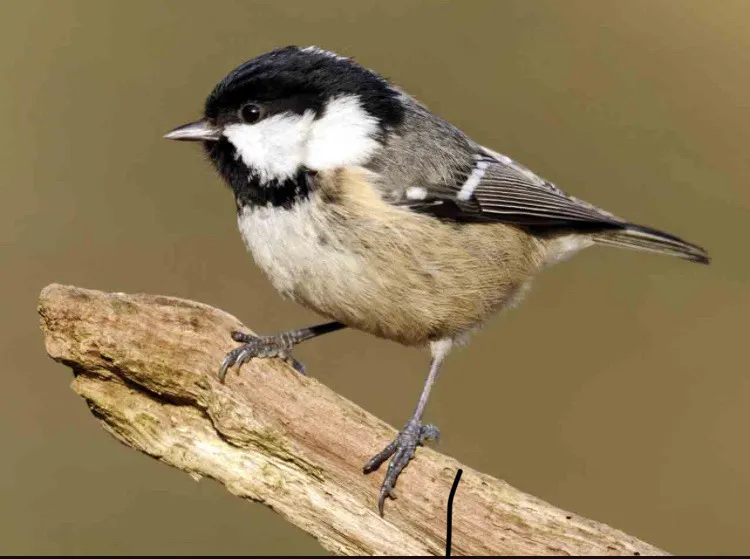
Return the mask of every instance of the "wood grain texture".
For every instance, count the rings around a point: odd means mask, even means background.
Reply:
[[[396,554],[445,555],[447,497],[459,466],[465,470],[454,502],[453,547],[454,555],[665,555],[663,551],[608,526],[559,509],[428,448],[422,448],[398,481],[398,500],[386,502],[385,519],[378,516],[376,503],[383,472],[364,476],[361,465],[395,436],[397,431],[312,378],[300,376],[281,360],[253,360],[244,366],[241,375],[230,373],[224,386],[216,378],[218,363],[235,344],[229,336],[233,329],[247,330],[235,317],[204,304],[171,297],[102,292],[54,284],[41,291],[38,308],[47,351],[52,358],[74,369],[73,389],[84,398],[105,429],[123,443],[197,477],[208,476],[221,482],[232,494],[266,504],[290,522],[316,537],[323,547],[337,554]]]

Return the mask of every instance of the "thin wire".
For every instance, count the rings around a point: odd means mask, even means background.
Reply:
[[[446,556],[451,556],[452,534],[452,517],[453,501],[463,470],[459,469],[454,480],[450,493],[448,501],[447,524],[446,552]]]

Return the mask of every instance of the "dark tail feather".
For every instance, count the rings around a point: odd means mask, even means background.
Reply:
[[[594,240],[599,244],[614,246],[642,251],[646,251],[675,256],[695,262],[706,264],[710,264],[710,258],[704,249],[686,242],[676,237],[657,230],[631,224],[622,229],[603,232],[593,235]]]

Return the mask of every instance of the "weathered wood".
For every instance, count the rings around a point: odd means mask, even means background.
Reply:
[[[421,448],[398,482],[398,500],[387,502],[385,518],[378,517],[376,503],[382,472],[365,477],[361,467],[371,455],[395,437],[396,430],[313,379],[299,375],[282,361],[255,359],[243,366],[242,375],[229,374],[226,386],[216,381],[217,365],[234,344],[229,335],[233,329],[247,330],[235,317],[206,305],[171,297],[109,293],[53,284],[42,290],[38,306],[48,355],[74,369],[73,389],[85,399],[106,430],[123,443],[195,476],[209,476],[223,483],[233,494],[266,504],[289,521],[316,537],[324,548],[339,554],[445,554],[446,503],[457,468],[465,470],[454,504],[453,553],[457,555],[520,554],[665,554],[661,550],[605,525],[565,512],[428,448]]]

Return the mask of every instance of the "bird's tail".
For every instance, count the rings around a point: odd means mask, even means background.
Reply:
[[[686,242],[672,235],[653,229],[628,223],[623,229],[610,230],[593,235],[594,241],[599,244],[657,253],[675,256],[695,262],[706,264],[710,264],[710,258],[703,248]]]

